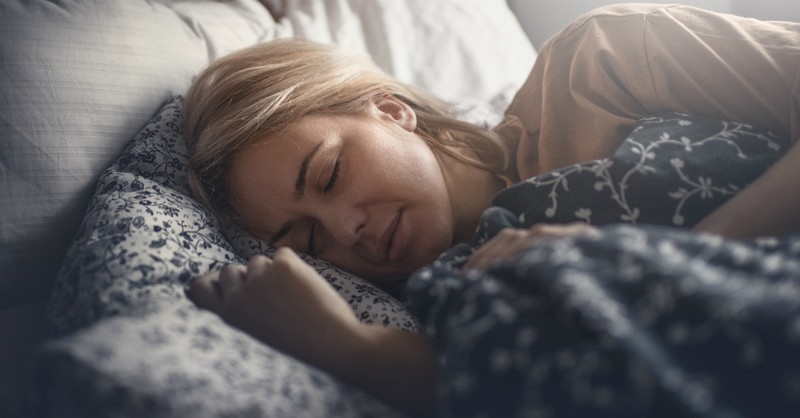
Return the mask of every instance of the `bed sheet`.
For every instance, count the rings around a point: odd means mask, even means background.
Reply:
[[[439,416],[468,417],[551,416],[679,417],[796,416],[800,410],[800,363],[796,355],[800,341],[800,235],[751,241],[726,240],[719,236],[692,233],[687,229],[736,193],[776,161],[789,146],[788,141],[752,126],[672,114],[643,119],[617,152],[608,159],[579,164],[534,178],[501,192],[485,215],[472,243],[456,247],[437,262],[413,274],[408,286],[409,304],[434,342],[442,368],[438,389]],[[525,228],[540,222],[565,222],[589,221],[599,226],[599,233],[541,241],[483,272],[458,270],[471,253],[505,227]]]
[[[186,149],[182,134],[182,97],[176,95],[152,118],[99,180],[87,213],[58,277],[48,309],[49,334],[54,337],[44,347],[37,362],[35,389],[40,414],[60,417],[65,410],[78,416],[236,416],[245,413],[255,416],[395,416],[400,414],[320,371],[290,357],[227,325],[215,315],[194,306],[184,294],[184,287],[191,278],[229,263],[242,263],[253,254],[269,254],[272,249],[238,228],[222,229],[216,219],[190,196],[186,174]],[[306,259],[349,302],[360,321],[414,331],[417,323],[400,301],[367,282],[318,260]]]
[[[299,36],[368,52],[384,70],[404,81],[430,90],[451,101],[488,102],[505,91],[506,101],[527,75],[536,53],[504,0],[415,0],[400,2],[389,0],[289,0],[285,17],[276,23],[257,0],[85,0],[65,2],[11,0],[0,3],[0,61],[5,76],[0,81],[0,133],[3,138],[0,157],[0,195],[15,196],[0,207],[0,289],[0,309],[45,300],[57,271],[78,227],[99,174],[111,164],[141,126],[169,96],[184,93],[194,75],[214,59],[240,48],[282,37]]]
[[[104,346],[110,328],[121,330],[136,326],[145,315],[157,324],[161,310],[182,299],[180,284],[191,274],[263,249],[233,240],[223,250],[213,251],[203,245],[216,246],[228,238],[197,231],[211,221],[201,216],[181,216],[174,213],[192,205],[180,192],[151,195],[143,189],[159,186],[142,173],[118,174],[116,186],[130,187],[126,199],[94,201],[118,217],[95,223],[96,235],[84,228],[75,238],[101,172],[112,165],[136,133],[164,100],[185,90],[193,75],[210,61],[233,50],[279,37],[300,36],[357,48],[372,55],[385,70],[409,82],[486,111],[478,120],[487,120],[507,103],[516,85],[521,84],[536,54],[504,0],[437,1],[289,0],[286,17],[276,23],[255,0],[85,0],[65,2],[11,0],[0,3],[0,60],[5,76],[1,82],[0,131],[3,135],[0,186],[1,194],[17,196],[0,208],[0,309],[47,299],[59,265],[64,264],[52,299],[48,324],[53,337],[65,338],[47,346],[38,361],[52,366],[51,358],[71,359],[60,380],[38,382],[58,408],[77,407],[93,410],[93,399],[105,406],[92,413],[100,415],[115,392],[136,412],[135,402],[146,402],[137,394],[146,384],[153,361],[119,374],[111,367],[116,347],[91,351],[96,343]],[[390,312],[368,310],[368,306],[388,306],[365,287],[341,285],[346,298],[361,306],[362,319],[414,326]],[[20,392],[19,376],[3,370],[1,385]],[[92,375],[104,384],[93,387],[88,379],[77,383],[70,378]],[[163,171],[160,181],[178,168],[168,164],[151,168]],[[148,400],[167,408],[170,403],[150,392]],[[448,58],[432,70],[430,64],[437,53]],[[84,393],[68,392],[83,384],[95,388]],[[164,155],[154,152],[141,154],[160,162]],[[322,266],[329,278],[339,277],[340,272]],[[464,71],[470,75],[460,83],[453,75]],[[446,13],[442,16],[416,17],[414,13]],[[127,243],[142,247],[136,251],[123,249]],[[191,262],[194,250],[208,250]],[[173,239],[159,239],[159,234],[175,233]],[[488,48],[501,38],[504,48]],[[116,326],[100,324],[114,316]],[[94,243],[82,252],[79,246],[88,241]],[[489,96],[499,98],[491,104],[485,103]],[[277,401],[276,411],[288,405]],[[147,351],[143,341],[140,347],[143,357]],[[14,351],[34,350],[30,345]],[[153,203],[147,212],[143,202]],[[113,411],[124,414],[122,405]],[[226,252],[232,247],[237,258]],[[25,319],[40,323],[39,317]]]

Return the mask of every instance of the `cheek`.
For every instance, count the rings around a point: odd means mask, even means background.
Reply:
[[[438,194],[446,191],[444,179],[437,159],[427,146],[423,144],[411,147],[403,152],[398,152],[394,157],[386,160],[382,167],[387,176],[391,176],[400,185],[407,188],[415,190],[415,193]]]

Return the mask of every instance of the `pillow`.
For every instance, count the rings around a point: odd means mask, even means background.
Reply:
[[[59,2],[31,0],[0,2],[0,61],[3,71],[0,87],[0,195],[4,196],[0,216],[0,309],[46,299],[61,260],[77,228],[97,177],[119,154],[123,147],[164,100],[186,88],[193,72],[207,63],[206,50],[185,27],[179,17],[164,6],[143,1],[117,0]]]
[[[61,336],[105,317],[151,309],[155,300],[184,300],[183,286],[190,278],[230,263],[243,263],[253,254],[269,254],[270,247],[239,229],[221,230],[218,221],[200,204],[191,198],[186,175],[187,153],[182,134],[182,97],[176,96],[142,129],[118,159],[100,178],[81,227],[67,256],[55,284],[49,307],[48,321],[52,332]],[[322,261],[305,257],[349,301],[364,322],[377,322],[411,330],[415,329],[414,321],[401,303],[378,288],[361,279],[350,275]]]
[[[789,141],[764,129],[747,124],[716,120],[675,113],[668,113],[641,119],[612,157],[573,165],[549,172],[520,183],[500,193],[493,203],[521,214],[523,224],[548,223],[561,223],[581,221],[597,225],[616,223],[651,224],[691,227],[759,176],[781,157],[789,145]],[[538,201],[543,203],[532,208],[528,203]]]
[[[257,0],[157,0],[167,7],[183,21],[185,30],[189,30],[197,39],[198,43],[202,45],[209,61],[213,60],[242,48],[275,38],[275,21],[267,9]]]
[[[249,255],[268,252],[265,244],[240,230],[222,231],[214,217],[188,195],[186,148],[182,136],[182,98],[174,97],[137,135],[115,163],[102,174],[81,227],[58,275],[48,309],[48,324],[52,335],[62,337],[47,344],[38,363],[37,390],[45,406],[98,412],[102,415],[127,414],[134,416],[152,407],[160,415],[195,415],[186,413],[195,409],[216,414],[228,411],[282,411],[287,416],[306,416],[308,408],[332,408],[314,416],[359,416],[382,406],[370,398],[228,326],[215,315],[195,307],[184,295],[184,286],[190,278],[232,262],[244,262]],[[361,321],[415,331],[417,324],[403,304],[369,283],[320,261],[308,259],[351,305]]]
[[[534,48],[505,0],[325,0],[290,0],[283,19],[278,21],[276,37],[298,36],[362,51],[371,55],[378,65],[401,81],[427,89],[443,99],[459,103],[466,101],[488,102],[503,93],[508,101],[523,83],[531,70],[536,54]]]
[[[185,301],[176,300],[144,314],[113,317],[66,337],[49,343],[39,353],[34,374],[34,398],[37,416],[78,417],[305,417],[400,417],[404,415],[319,370],[304,364],[231,328],[215,315],[194,308]]]
[[[193,76],[211,60],[245,46],[279,37],[301,36],[361,49],[371,54],[383,68],[404,81],[427,88],[449,100],[485,102],[500,96],[496,109],[504,108],[532,65],[535,52],[504,0],[455,0],[398,2],[390,0],[294,0],[287,3],[286,15],[277,26],[258,0],[234,0],[222,2],[209,0],[89,0],[61,3],[42,0],[20,1],[0,2],[0,59],[5,74],[0,82],[0,167],[0,195],[11,196],[0,209],[0,309],[46,299],[60,263],[79,224],[98,174],[109,165],[156,107],[173,94],[182,94]]]
[[[0,3],[0,59],[5,74],[0,82],[0,192],[7,198],[0,210],[0,309],[46,300],[60,264],[79,226],[97,178],[165,99],[186,89],[193,75],[211,60],[241,47],[283,36],[300,36],[363,47],[381,66],[404,81],[432,90],[447,99],[477,107],[491,101],[488,111],[496,114],[504,108],[532,65],[535,52],[503,0],[434,1],[292,0],[278,26],[256,0],[86,0],[66,2],[12,0]],[[114,313],[132,314],[134,309],[156,309],[129,293],[137,289],[169,304],[179,292],[153,278],[159,275],[167,276],[173,262],[202,269],[220,262],[217,256],[197,261],[168,256],[166,248],[161,260],[150,262],[145,253],[124,253],[141,266],[136,285],[109,284],[106,292],[80,293],[95,286],[91,282],[110,282],[117,272],[104,270],[99,260],[93,266],[87,258],[83,274],[63,273],[50,312],[66,312],[63,321],[50,321],[49,325],[56,334],[67,333]],[[146,214],[101,227],[110,235],[113,227],[128,228],[158,236],[160,226],[141,223]],[[162,196],[151,207],[160,219],[168,219],[171,208],[185,203],[180,196]],[[111,202],[108,207],[122,218],[132,207]],[[1,373],[5,378],[0,386],[18,386],[16,376]],[[353,304],[365,292],[343,288]],[[64,263],[75,268],[75,257],[94,257],[76,252]],[[186,232],[189,247],[200,239]],[[119,182],[132,185],[135,181],[122,175]],[[369,318],[392,323],[378,313]],[[183,226],[201,220],[179,219]],[[90,279],[92,267],[101,279]],[[144,235],[125,239],[148,241]],[[227,244],[239,249],[235,238]],[[326,268],[332,278],[340,273]],[[475,121],[487,117],[480,113]]]

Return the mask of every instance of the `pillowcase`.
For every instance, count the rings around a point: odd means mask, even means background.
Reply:
[[[254,254],[269,254],[270,247],[240,229],[222,230],[217,220],[200,204],[190,197],[187,175],[187,151],[182,134],[182,97],[174,96],[140,132],[123,152],[117,161],[100,178],[81,227],[60,271],[50,302],[48,320],[51,330],[56,334],[65,334],[105,317],[148,310],[156,300],[184,300],[183,287],[190,278],[230,263],[243,263]],[[411,330],[415,328],[414,321],[401,303],[370,283],[342,271],[323,261],[305,258],[349,301],[364,322],[376,322]]]
[[[256,341],[226,324],[217,316],[188,306],[188,302],[177,299],[145,314],[118,316],[101,321],[88,328],[47,344],[39,353],[34,376],[34,400],[36,416],[103,418],[108,417],[146,417],[150,418],[187,417],[400,417],[405,415],[323,372]]]
[[[549,172],[520,183],[498,194],[493,203],[522,214],[520,221],[526,224],[543,223],[563,223],[581,221],[597,225],[616,223],[651,224],[691,227],[757,178],[782,156],[789,145],[788,139],[780,137],[765,129],[746,124],[715,120],[676,113],[668,113],[641,119],[612,157],[573,165]],[[529,205],[538,200],[542,205]]]
[[[502,93],[508,102],[528,76],[536,56],[534,48],[505,0],[325,0],[289,0],[284,18],[278,21],[276,37],[298,36],[322,42],[331,43],[368,53],[380,67],[401,81],[424,88],[444,99],[458,103],[466,101],[489,102]]]
[[[242,263],[252,254],[269,253],[265,244],[238,229],[223,231],[214,217],[188,195],[186,147],[182,135],[182,98],[174,97],[137,135],[114,164],[102,174],[79,231],[57,278],[48,309],[48,325],[55,338],[44,347],[37,364],[36,392],[43,408],[76,412],[74,416],[188,416],[253,413],[257,416],[370,416],[398,414],[377,401],[225,324],[218,316],[195,307],[183,293],[188,279],[229,263]],[[351,305],[360,321],[414,331],[418,325],[402,303],[371,284],[318,260],[307,259]]]
[[[42,0],[0,2],[0,57],[5,75],[0,82],[0,166],[0,194],[11,197],[0,208],[0,309],[45,300],[60,263],[76,231],[98,175],[117,155],[157,106],[173,94],[182,94],[195,74],[211,60],[240,48],[279,37],[302,36],[363,50],[371,54],[383,68],[404,81],[427,88],[449,100],[485,102],[502,95],[497,108],[502,109],[531,67],[535,52],[504,0],[416,0],[404,2],[389,0],[292,0],[278,26],[258,0],[203,1],[193,0],[89,0],[61,3]]]
[[[0,194],[4,197],[0,216],[0,308],[45,300],[60,263],[76,231],[98,176],[112,162],[141,126],[165,100],[185,90],[193,72],[207,63],[206,49],[185,27],[181,19],[164,6],[143,1],[109,0],[60,2],[30,0],[0,2],[0,60],[3,70],[0,87]]]

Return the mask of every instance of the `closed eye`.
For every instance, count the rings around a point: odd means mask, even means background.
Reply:
[[[313,222],[309,232],[308,242],[307,249],[306,253],[314,257],[316,257],[318,253],[315,247],[316,238],[315,236],[318,225],[318,222]],[[339,174],[341,166],[340,160],[337,160],[331,173],[330,177],[328,181],[323,189],[323,194],[330,192],[333,188],[335,184]]]
[[[323,193],[327,193],[331,191],[337,179],[341,166],[341,161],[337,160],[334,166],[334,168],[328,182],[327,183],[323,190]]]

